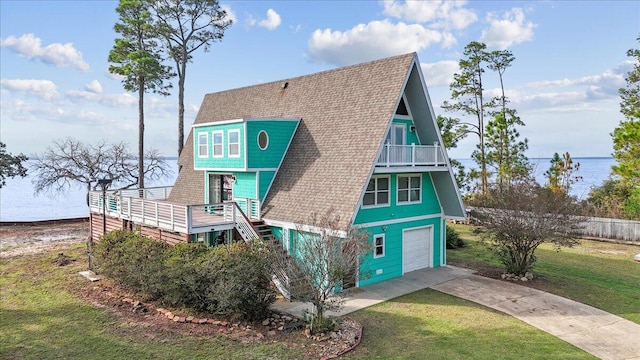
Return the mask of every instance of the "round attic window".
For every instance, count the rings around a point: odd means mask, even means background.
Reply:
[[[268,135],[266,131],[263,130],[259,132],[257,140],[258,141],[258,145],[261,150],[266,150],[269,144],[269,139]]]

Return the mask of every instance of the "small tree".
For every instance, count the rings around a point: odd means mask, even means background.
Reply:
[[[479,220],[488,230],[492,243],[495,247],[498,256],[505,267],[507,273],[523,276],[531,269],[536,260],[535,252],[539,245],[546,242],[552,243],[558,247],[565,246],[572,246],[578,242],[579,230],[582,218],[575,215],[577,211],[577,206],[572,198],[563,193],[556,193],[547,188],[541,187],[531,180],[517,182],[503,192],[494,192],[491,197],[491,208],[479,208],[471,211],[471,216]]]
[[[24,154],[14,155],[6,151],[6,144],[0,141],[0,189],[6,184],[6,178],[12,178],[16,176],[25,177],[27,174],[27,168],[23,167],[23,162],[27,161],[28,159]]]
[[[357,274],[366,254],[372,249],[368,233],[355,228],[350,228],[345,232],[340,230],[340,219],[332,209],[323,214],[314,213],[310,215],[304,226],[298,226],[294,240],[294,244],[288,255],[278,246],[272,251],[275,256],[272,270],[280,283],[287,285],[292,298],[305,302],[309,302],[314,306],[315,316],[311,322],[311,332],[321,331],[329,325],[325,317],[326,311],[337,310],[343,306],[343,299],[337,291],[341,286],[344,280],[352,277]],[[367,275],[360,273],[360,279]]]
[[[557,153],[555,153],[550,161],[551,164],[549,169],[544,173],[547,178],[547,186],[556,193],[561,192],[565,194],[569,194],[572,185],[577,182],[581,181],[583,177],[573,174],[579,170],[580,165],[578,162],[574,163],[569,152],[565,152],[562,157]]]
[[[36,174],[33,183],[36,194],[47,191],[55,193],[67,190],[73,186],[84,185],[88,192],[97,186],[96,180],[103,178],[112,179],[112,187],[129,188],[137,185],[139,176],[137,160],[136,156],[129,151],[126,143],[108,144],[102,141],[94,145],[88,145],[71,138],[57,140],[41,154],[34,159],[31,169]],[[142,174],[148,179],[156,180],[171,174],[169,166],[156,149],[149,149],[144,159]]]

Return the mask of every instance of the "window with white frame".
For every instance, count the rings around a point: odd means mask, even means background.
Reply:
[[[212,131],[213,143],[213,157],[222,157],[223,155],[223,132],[221,131],[214,131],[213,133]]]
[[[228,151],[229,157],[238,157],[239,155],[239,147],[240,149],[239,140],[239,131],[237,130],[229,130],[228,133]]]
[[[385,238],[384,234],[374,235],[374,250],[373,257],[375,258],[379,258],[384,256],[385,254]]]
[[[198,134],[198,156],[199,158],[203,158],[208,157],[208,134],[203,132]]]
[[[374,206],[378,206],[389,205],[390,177],[388,176],[380,176],[376,177],[372,177],[370,180],[365,192],[363,200],[363,206],[367,207]]]
[[[397,203],[400,204],[413,203],[417,203],[421,202],[421,175],[398,175],[397,196]]]

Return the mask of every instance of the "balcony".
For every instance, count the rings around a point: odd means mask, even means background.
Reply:
[[[165,230],[187,234],[195,234],[217,230],[238,229],[242,236],[247,238],[256,236],[251,230],[250,221],[236,202],[230,202],[218,204],[182,205],[171,203],[166,200],[172,187],[110,191],[103,195],[102,191],[93,191],[89,193],[89,206],[92,213],[105,214],[111,217],[127,220],[137,223]],[[249,211],[259,216],[260,200],[252,199],[244,199],[244,206],[248,206]]]
[[[376,162],[376,167],[375,172],[387,172],[391,171],[396,172],[437,171],[447,171],[447,163],[441,145],[386,145],[383,146]]]

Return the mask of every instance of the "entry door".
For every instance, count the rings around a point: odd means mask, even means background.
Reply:
[[[212,204],[223,203],[222,191],[223,193],[223,182],[222,184],[223,179],[222,175],[216,174],[209,174],[209,203]]]

